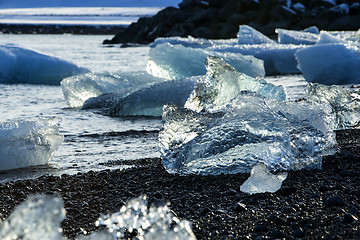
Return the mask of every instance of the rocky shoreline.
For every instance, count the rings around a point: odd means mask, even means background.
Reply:
[[[151,202],[170,201],[170,207],[179,218],[190,220],[193,225],[193,231],[198,239],[358,239],[360,235],[359,219],[360,215],[360,188],[358,184],[360,180],[360,130],[347,130],[336,132],[340,148],[339,154],[324,157],[322,170],[305,170],[290,172],[281,189],[275,193],[270,193],[250,195],[240,192],[239,187],[247,178],[249,174],[243,174],[212,176],[179,176],[168,174],[164,169],[158,159],[144,159],[135,169],[96,172],[92,171],[83,174],[55,176],[44,176],[37,179],[16,181],[0,184],[0,216],[3,220],[12,212],[15,207],[26,199],[28,195],[36,193],[49,194],[57,194],[62,197],[66,211],[66,219],[62,222],[63,235],[71,239],[85,232],[90,233],[99,229],[94,224],[101,214],[118,211],[123,204],[130,199],[146,194]]]
[[[268,0],[264,1],[248,0],[184,0],[179,4],[179,8],[171,7],[165,8],[152,17],[144,17],[140,19],[115,35],[111,40],[105,40],[103,44],[128,43],[134,43],[147,44],[152,42],[159,37],[166,37],[179,36],[184,37],[191,36],[196,38],[217,39],[222,39],[235,38],[239,29],[239,25],[246,24],[258,30],[269,37],[274,37],[276,28],[300,30],[313,26],[317,26],[320,30],[350,30],[352,31],[360,29],[360,2],[353,0],[334,0],[330,1],[324,0],[290,1],[280,0]]]

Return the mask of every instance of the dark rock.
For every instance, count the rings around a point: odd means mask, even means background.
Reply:
[[[332,196],[327,199],[324,203],[326,207],[337,207],[345,205],[345,202],[342,197],[341,197],[337,195],[333,196]]]
[[[273,229],[271,233],[271,237],[275,239],[281,239],[285,237],[285,234],[281,231],[277,229]]]
[[[357,217],[353,215],[348,213],[344,213],[343,220],[343,222],[347,223],[351,223],[359,220],[358,219]]]
[[[242,203],[239,202],[235,204],[234,211],[238,212],[242,212],[247,210],[246,205]]]
[[[297,238],[301,238],[305,236],[305,234],[302,229],[303,228],[297,227],[296,226],[293,230],[292,235]]]

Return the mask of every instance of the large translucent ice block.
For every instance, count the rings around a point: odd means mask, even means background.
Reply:
[[[266,74],[267,75],[296,74],[301,72],[297,67],[297,62],[295,58],[295,52],[300,49],[304,48],[304,45],[284,44],[279,44],[275,43],[273,44],[257,44],[251,45],[247,44],[241,45],[219,45],[211,47],[207,50],[218,52],[222,52],[225,53],[229,52],[236,53],[240,53],[244,55],[251,55],[258,59],[263,60]]]
[[[271,84],[262,79],[253,78],[237,71],[230,65],[220,58],[212,56],[208,56],[205,62],[205,66],[207,70],[206,76],[200,77],[197,82],[194,90],[185,105],[185,107],[193,110],[199,112],[203,110],[212,111],[219,109],[230,102],[230,100],[236,97],[240,91],[251,91],[259,93],[264,96],[276,99],[283,102],[286,98],[286,94],[283,87]]]
[[[41,54],[31,50],[26,49],[13,45],[0,45],[0,83],[9,83],[13,84],[17,83],[36,84],[59,85],[62,79],[70,76],[84,73],[89,71],[87,69],[78,67],[74,64],[58,58]]]
[[[251,92],[242,92],[225,108],[216,114],[200,113],[170,105],[165,106],[163,116],[164,128],[159,135],[160,148],[163,165],[168,172],[182,174],[231,174],[241,172],[249,172],[254,164],[261,162],[273,170],[281,170],[300,169],[305,167],[314,168],[320,168],[323,154],[332,153],[336,150],[336,142],[334,134],[331,130],[334,122],[333,116],[328,108],[306,102],[279,102]]]
[[[246,56],[239,53],[227,53],[215,52],[199,48],[190,48],[179,44],[177,45],[173,45],[169,43],[162,43],[150,49],[147,67],[147,71],[154,76],[169,79],[176,79],[205,74],[206,70],[203,63],[208,55],[213,55],[222,58],[234,67],[238,71],[254,77],[259,76],[265,76],[265,71],[263,61],[251,56]]]
[[[65,217],[65,211],[62,205],[62,202],[60,198],[56,196],[38,195],[34,195],[29,197],[26,201],[17,206],[10,216],[5,220],[0,223],[0,238],[3,240],[11,240],[15,239],[32,240],[65,240],[62,235],[60,226],[62,221]]]
[[[192,231],[190,222],[184,220],[180,220],[172,214],[168,204],[158,207],[152,206],[148,207],[146,196],[142,196],[131,200],[119,210],[120,211],[113,214],[100,217],[96,224],[97,225],[105,225],[114,238],[112,239],[125,239],[126,235],[126,232],[133,234],[135,239],[142,239],[163,240],[167,239],[182,240],[195,240],[196,238]]]
[[[166,81],[163,79],[158,78],[151,75],[146,72],[136,72],[122,73],[88,73],[81,75],[74,76],[64,79],[61,83],[62,88],[65,99],[69,107],[81,107],[87,99],[98,96],[105,93],[109,93],[118,91],[122,91],[126,92],[137,87],[143,87],[153,83]]]
[[[240,25],[239,27],[239,31],[237,35],[239,45],[240,44],[266,44],[274,44],[275,42],[260,32],[253,28],[247,25]]]
[[[48,164],[56,150],[63,141],[63,136],[59,134],[59,119],[44,119],[40,120],[19,120],[0,123],[0,170],[20,168],[31,166]]]
[[[330,85],[325,85],[314,83],[309,83],[307,87],[306,95],[308,100],[322,105],[329,105],[335,115],[335,121],[336,123],[334,129],[338,130],[343,129],[360,128],[360,86]]]
[[[161,116],[163,105],[167,103],[172,103],[182,107],[193,90],[197,77],[184,79],[172,80],[133,89],[127,89],[126,91],[114,92],[101,95],[97,97],[88,99],[84,104],[83,109],[99,109],[104,115],[121,116]]]

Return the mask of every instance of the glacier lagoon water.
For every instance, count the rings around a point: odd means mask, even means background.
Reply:
[[[45,174],[74,174],[78,172],[86,172],[90,170],[97,170],[130,167],[137,159],[160,157],[158,150],[158,132],[162,128],[161,118],[127,117],[113,118],[97,114],[91,111],[84,111],[68,108],[60,86],[27,85],[23,84],[9,85],[1,84],[0,96],[0,103],[2,107],[0,111],[1,121],[11,120],[16,118],[39,117],[57,117],[62,119],[60,123],[60,133],[64,135],[64,142],[55,153],[50,165],[35,167],[4,172],[0,173],[0,181],[7,181],[22,178],[33,178]],[[81,67],[85,67],[95,72],[116,72],[145,71],[149,47],[123,48],[118,46],[108,47],[101,44],[103,40],[112,36],[55,35],[1,35],[0,37],[0,44],[13,43],[42,53],[60,58],[74,63]],[[265,77],[268,82],[278,85],[283,85],[289,99],[299,99],[305,97],[305,88],[306,82],[301,75],[278,76]]]

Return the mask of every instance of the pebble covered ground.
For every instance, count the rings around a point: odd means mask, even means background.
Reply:
[[[24,180],[0,184],[0,219],[6,218],[17,205],[26,199],[29,194],[38,193],[52,194],[57,193],[62,197],[67,214],[62,226],[64,235],[71,239],[85,231],[89,233],[98,229],[94,223],[101,214],[118,211],[127,200],[146,194],[151,202],[170,201],[170,207],[179,218],[190,220],[197,239],[360,239],[360,131],[356,130],[336,132],[340,147],[339,153],[324,158],[322,170],[305,170],[290,172],[281,189],[275,193],[270,193],[250,195],[240,192],[239,187],[248,178],[248,174],[225,175],[215,176],[176,176],[168,174],[163,168],[159,159],[145,159],[140,163],[138,168],[123,170],[92,172],[71,176],[66,174],[60,177],[50,176],[44,176],[34,180]]]

